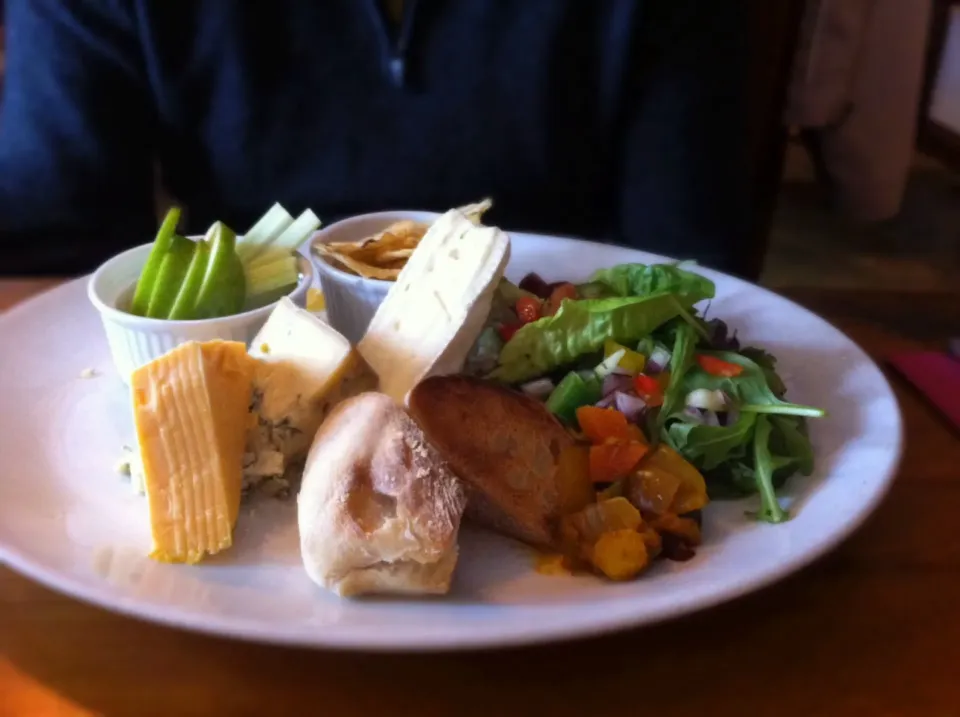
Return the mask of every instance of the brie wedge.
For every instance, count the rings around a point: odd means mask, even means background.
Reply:
[[[495,290],[509,259],[510,245],[508,236],[498,228],[478,226],[460,210],[454,208],[438,218],[424,236],[380,306],[357,349],[379,378],[381,391],[404,406],[410,389],[428,376],[459,373],[489,314]]]

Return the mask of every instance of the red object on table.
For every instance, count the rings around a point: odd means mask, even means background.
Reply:
[[[890,364],[911,383],[960,430],[960,359],[954,358],[944,353],[933,351],[918,351],[895,354],[889,358]]]

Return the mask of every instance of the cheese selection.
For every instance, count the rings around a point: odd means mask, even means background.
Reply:
[[[159,561],[192,563],[230,547],[240,504],[242,462],[247,429],[247,418],[255,366],[241,341],[186,342],[132,374],[131,383],[134,417],[149,511],[153,544],[151,556]]]
[[[329,325],[284,297],[248,349],[244,343],[226,341],[186,342],[134,372],[130,380],[138,449],[127,449],[122,471],[141,485],[148,499],[153,545],[151,556],[159,561],[192,563],[230,547],[242,494],[266,481],[285,490],[299,477],[314,434],[334,406],[341,400],[376,386],[376,378],[352,345]]]
[[[126,472],[141,474],[148,502],[153,539],[152,558],[167,562],[195,563],[230,547],[243,493],[266,484],[285,492],[303,479],[298,498],[304,564],[312,580],[342,595],[370,592],[441,593],[448,590],[457,558],[456,536],[465,501],[464,489],[403,408],[408,392],[426,376],[459,372],[491,309],[493,295],[509,258],[509,237],[497,228],[480,226],[476,214],[452,209],[431,225],[406,264],[363,339],[355,346],[327,323],[283,297],[250,345],[230,341],[187,342],[137,370],[131,380],[138,449],[125,463]],[[352,566],[347,577],[317,567],[324,562]],[[338,406],[350,407],[336,413],[339,423],[327,420]],[[376,530],[369,520],[373,510],[380,516]],[[327,504],[331,489],[339,498]]]

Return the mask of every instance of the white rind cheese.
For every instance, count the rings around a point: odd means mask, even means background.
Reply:
[[[270,478],[274,487],[298,476],[303,460],[317,430],[330,410],[342,399],[375,385],[375,378],[347,339],[311,313],[300,308],[287,298],[283,298],[251,344],[249,352],[259,363],[254,378],[251,425],[244,462],[245,488]]]
[[[453,209],[434,221],[379,307],[357,349],[379,378],[381,391],[404,406],[410,389],[429,376],[459,373],[488,316],[496,287],[509,260],[510,244],[508,236],[498,228],[478,226],[459,210]]]

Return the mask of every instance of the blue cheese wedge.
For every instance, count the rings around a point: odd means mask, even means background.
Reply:
[[[427,376],[459,373],[490,312],[494,293],[510,257],[509,237],[498,228],[477,225],[463,210],[453,209],[438,218],[431,226],[408,261],[377,311],[357,349],[379,378],[381,390],[403,406],[411,389]]]
[[[299,478],[307,451],[317,430],[331,409],[341,400],[374,386],[375,378],[357,352],[346,339],[328,324],[297,306],[287,298],[283,298],[251,344],[249,353],[259,361],[253,382],[252,414],[244,462],[245,489],[262,484],[273,494],[283,494],[291,481]]]

